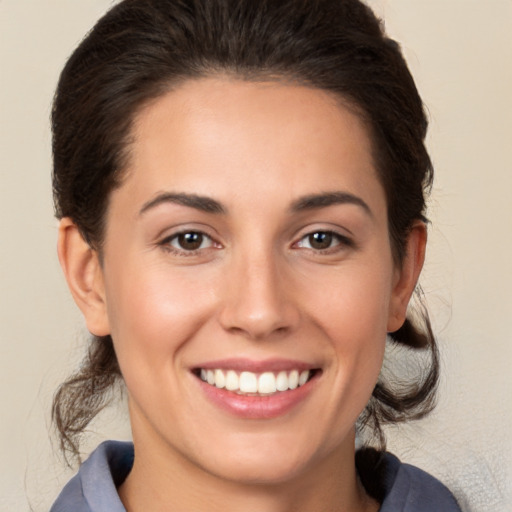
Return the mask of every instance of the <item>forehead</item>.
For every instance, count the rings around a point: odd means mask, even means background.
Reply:
[[[126,184],[132,187],[134,192],[150,194],[167,189],[217,196],[224,201],[242,195],[274,193],[277,187],[285,201],[300,195],[323,192],[330,189],[348,188],[360,194],[382,193],[373,162],[371,143],[367,129],[360,117],[332,94],[318,89],[281,82],[249,82],[231,78],[217,77],[187,81],[146,106],[135,118]]]

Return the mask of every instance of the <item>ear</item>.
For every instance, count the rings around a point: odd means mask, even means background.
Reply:
[[[78,228],[70,218],[63,218],[59,223],[58,246],[58,255],[68,286],[75,301],[84,316],[88,330],[96,336],[104,336],[110,333],[107,311],[103,274],[97,251],[93,250],[83,238]]]
[[[388,332],[395,332],[402,326],[405,320],[409,302],[416,285],[424,263],[427,237],[427,231],[425,223],[421,221],[417,221],[412,227],[408,236],[406,246],[406,252],[403,260],[401,266],[396,269],[389,311],[388,324],[387,328]]]

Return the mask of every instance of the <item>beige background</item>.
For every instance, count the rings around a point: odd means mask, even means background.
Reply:
[[[512,307],[512,0],[371,0],[371,5],[384,15],[389,32],[401,41],[431,116],[429,144],[437,172],[430,213],[433,222],[428,259],[423,280],[440,340],[444,372],[438,409],[430,419],[390,432],[390,450],[430,471],[450,485],[467,511],[504,512],[512,510],[511,488],[512,468],[512,333],[510,325]],[[50,176],[50,139],[48,121],[51,99],[60,68],[80,39],[111,2],[107,0],[0,0],[0,326],[0,406],[0,511],[45,511],[69,475],[54,451],[47,432],[52,392],[83,353],[85,335],[82,323],[64,285],[55,255],[56,223],[52,216]],[[122,410],[113,410],[94,426],[89,447],[104,437],[129,436]]]

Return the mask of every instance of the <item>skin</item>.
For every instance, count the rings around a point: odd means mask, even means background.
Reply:
[[[424,225],[418,222],[412,227],[403,264],[398,269],[393,260],[389,238],[386,199],[375,169],[368,132],[358,116],[324,91],[282,83],[250,83],[222,76],[187,82],[147,106],[135,119],[129,164],[123,184],[111,193],[102,258],[85,243],[70,219],[61,220],[58,255],[76,302],[83,311],[89,330],[96,335],[111,334],[128,392],[130,413],[136,457],[134,467],[119,493],[128,512],[185,510],[312,511],[376,511],[378,506],[359,485],[354,465],[354,423],[369,399],[382,365],[386,333],[399,329],[405,318],[406,308],[423,263],[426,234]],[[275,358],[291,358],[321,369],[305,398],[288,412],[271,419],[240,418],[213,404],[202,391],[199,379],[190,371],[204,362],[233,357],[259,361]],[[213,212],[161,198],[161,194],[193,194],[215,200],[225,211]],[[300,209],[305,197],[329,193],[357,199]],[[204,232],[198,251],[180,247],[177,232]],[[311,245],[311,233],[336,232],[327,250]]]

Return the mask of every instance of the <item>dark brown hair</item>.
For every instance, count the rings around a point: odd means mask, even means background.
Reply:
[[[397,264],[401,264],[409,231],[416,220],[424,220],[425,199],[432,182],[432,166],[424,145],[427,123],[421,99],[397,43],[387,37],[379,21],[368,7],[358,0],[124,0],[115,6],[101,19],[73,53],[62,72],[55,97],[52,114],[54,167],[53,186],[56,216],[71,218],[92,248],[101,252],[105,217],[110,192],[120,184],[129,159],[130,133],[134,117],[149,102],[186,80],[223,73],[245,80],[285,80],[332,92],[345,102],[353,106],[369,128],[378,174],[386,192],[391,246]],[[409,317],[402,328],[390,335],[393,344],[414,349],[425,349],[429,357],[418,357],[420,371],[408,380],[386,378],[384,370],[359,423],[360,429],[375,433],[380,447],[385,446],[381,425],[421,417],[432,409],[438,377],[438,353],[427,314],[424,308],[413,322]],[[111,337],[92,338],[87,358],[78,372],[60,386],[54,399],[53,417],[64,450],[78,457],[79,439],[87,425],[109,401],[114,386],[121,378]]]

